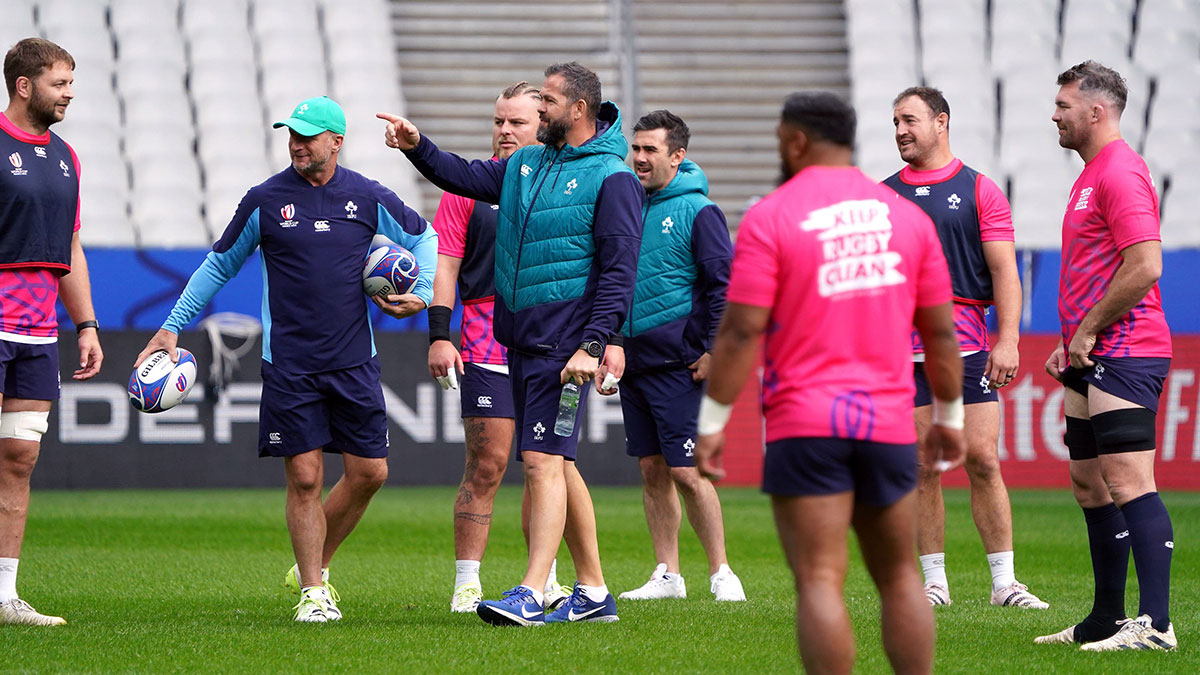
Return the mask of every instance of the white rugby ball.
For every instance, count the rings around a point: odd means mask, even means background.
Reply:
[[[417,282],[419,274],[419,266],[412,252],[382,237],[377,237],[364,263],[363,274],[363,291],[370,296],[402,295],[410,292]]]
[[[197,363],[191,352],[182,348],[177,348],[178,359],[177,363],[172,363],[166,350],[160,350],[152,353],[136,366],[129,380],[128,391],[131,405],[139,411],[150,413],[162,412],[174,407],[183,401],[195,383],[197,375]]]

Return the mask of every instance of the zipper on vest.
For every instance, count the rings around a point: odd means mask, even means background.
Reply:
[[[524,235],[527,228],[528,221],[533,211],[536,200],[540,192],[549,176],[550,172],[558,158],[562,150],[556,150],[555,156],[547,167],[545,174],[537,186],[531,199],[529,207],[522,221],[518,244],[518,248],[515,267],[512,294],[514,305],[517,305],[517,281],[519,277],[521,257],[524,249]]]

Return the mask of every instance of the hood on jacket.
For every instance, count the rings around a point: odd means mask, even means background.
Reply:
[[[621,131],[622,126],[620,111],[612,101],[605,101],[601,106],[596,119],[596,134],[582,145],[577,147],[565,143],[561,150],[561,160],[566,161],[590,155],[605,154],[611,154],[624,161],[628,153],[628,143]],[[546,147],[546,151],[553,152],[557,150],[552,147]]]
[[[690,160],[684,159],[677,170],[676,176],[663,188],[649,194],[649,201],[654,204],[689,193],[698,193],[704,196],[708,196],[709,184],[706,176],[698,165]]]

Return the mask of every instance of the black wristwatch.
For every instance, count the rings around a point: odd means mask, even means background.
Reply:
[[[93,328],[99,331],[99,326],[98,321],[94,320],[90,320],[86,321],[83,321],[76,324],[76,330],[78,334],[83,330],[89,328]]]
[[[598,359],[602,357],[604,353],[604,348],[603,344],[595,340],[585,340],[580,344],[579,349],[585,352],[591,356]]]

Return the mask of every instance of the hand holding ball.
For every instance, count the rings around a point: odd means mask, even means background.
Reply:
[[[150,413],[162,412],[176,406],[184,400],[195,383],[197,374],[197,365],[194,356],[187,349],[177,348],[178,362],[173,364],[167,351],[161,350],[152,353],[136,366],[130,378],[128,388],[131,405],[140,411]]]

